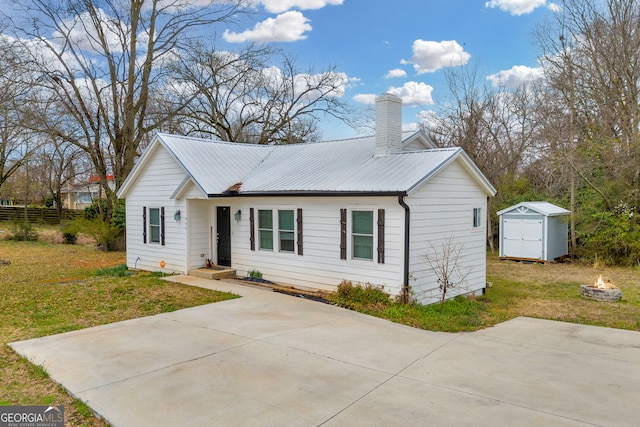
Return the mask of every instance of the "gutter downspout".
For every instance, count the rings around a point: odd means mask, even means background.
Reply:
[[[409,269],[410,261],[409,263],[410,237],[410,207],[405,203],[404,199],[404,195],[400,194],[398,197],[398,202],[400,206],[404,208],[405,212],[405,219],[404,223],[405,227],[404,240],[404,269],[402,291],[403,298],[407,303],[409,299]]]

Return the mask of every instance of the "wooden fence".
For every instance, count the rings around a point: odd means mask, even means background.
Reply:
[[[47,208],[27,207],[27,218],[30,223],[43,224],[60,224],[60,219],[57,210],[52,208]],[[22,220],[24,220],[25,214],[25,208],[18,206],[0,206],[0,222]],[[63,217],[68,220],[80,217],[84,217],[84,210],[75,210],[63,209]]]

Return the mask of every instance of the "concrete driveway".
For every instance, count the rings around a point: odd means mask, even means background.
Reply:
[[[47,370],[53,378],[114,426],[466,426],[638,426],[640,417],[640,333],[526,318],[519,318],[479,332],[455,334],[422,331],[328,305],[224,281],[211,281],[178,275],[170,280],[239,293],[244,298],[10,344],[16,351]]]

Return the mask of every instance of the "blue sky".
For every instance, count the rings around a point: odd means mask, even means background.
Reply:
[[[250,42],[271,42],[298,56],[301,64],[312,63],[319,69],[332,64],[347,77],[343,99],[355,106],[367,107],[376,95],[389,91],[401,97],[404,103],[403,120],[407,126],[416,122],[421,111],[436,110],[446,102],[448,95],[442,72],[449,67],[468,66],[477,68],[479,77],[491,84],[498,79],[512,85],[540,75],[537,51],[532,32],[535,25],[561,12],[559,4],[545,0],[257,0],[253,0],[258,13],[252,22],[226,29],[222,38],[232,46]],[[330,121],[323,123],[323,137],[330,139],[353,136],[354,132],[346,127]]]

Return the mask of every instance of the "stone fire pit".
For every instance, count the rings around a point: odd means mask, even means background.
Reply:
[[[615,302],[621,299],[622,295],[622,291],[610,282],[611,281],[603,282],[601,274],[593,285],[581,285],[581,293],[582,297],[593,300]]]

